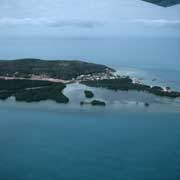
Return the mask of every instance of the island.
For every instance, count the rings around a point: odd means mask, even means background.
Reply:
[[[104,65],[97,64],[80,61],[76,60],[72,61],[58,60],[52,60],[30,59],[19,59],[17,60],[0,60],[0,77],[2,77],[27,78],[34,80],[51,80],[51,79],[58,82],[62,79],[62,82],[66,82],[74,80],[79,78],[83,75],[89,75],[94,74],[103,73],[107,71],[116,71]]]
[[[102,101],[98,100],[93,100],[91,103],[92,106],[106,106],[106,103]]]
[[[133,80],[131,78],[127,77],[119,77],[121,78],[113,79],[93,80],[85,80],[81,82],[83,84],[92,87],[97,87],[104,88],[117,91],[119,90],[124,91],[134,90],[139,91],[145,91],[158,96],[162,96],[167,97],[176,98],[180,97],[180,92],[175,91],[171,91],[167,89],[163,89],[162,87],[156,86],[151,87],[151,86],[139,83],[133,82]]]
[[[92,104],[90,105],[94,106],[106,106],[106,103],[102,101],[98,100],[94,100],[90,102],[82,101],[81,100],[80,105]]]
[[[150,104],[146,102],[145,104],[144,102],[144,105],[145,107],[149,107],[150,105]]]
[[[97,64],[80,61],[76,60],[72,61],[60,60],[49,60],[33,59],[27,58],[29,59],[5,60],[0,60],[0,99],[4,100],[12,96],[14,96],[17,101],[34,102],[45,100],[51,100],[55,101],[59,103],[69,103],[69,98],[64,95],[62,91],[68,83],[80,82],[82,78],[88,77],[103,76],[111,72],[115,72],[115,70],[104,65]],[[95,95],[90,91],[84,91],[86,97],[91,98]]]
[[[93,98],[94,96],[93,92],[88,90],[85,90],[84,93],[86,98]]]
[[[132,90],[139,91],[143,91],[159,96],[167,97],[172,98],[180,98],[180,92],[174,91],[169,87],[163,87],[146,85],[139,81],[133,78],[126,76],[122,76],[118,75],[114,69],[104,65],[85,62],[83,61],[69,61],[61,60],[51,61],[36,59],[21,59],[17,60],[0,60],[0,99],[4,100],[12,96],[14,96],[17,101],[34,102],[45,100],[51,100],[55,101],[59,103],[69,103],[69,98],[64,95],[63,91],[68,83],[79,83],[91,87],[104,88],[116,91],[127,91]],[[93,92],[86,90],[85,89],[84,93],[87,98],[93,98],[94,96]],[[95,100],[89,103],[93,105],[105,105],[107,104],[101,101]],[[82,102],[83,104],[87,102]]]

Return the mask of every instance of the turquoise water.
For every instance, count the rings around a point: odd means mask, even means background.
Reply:
[[[77,84],[72,84],[67,86],[64,92],[70,99],[70,103],[67,105],[56,104],[55,102],[48,101],[37,103],[21,103],[15,102],[13,97],[5,101],[0,101],[0,180],[53,180],[59,179],[64,180],[85,180],[97,180],[101,179],[106,180],[153,180],[180,180],[180,99],[175,99],[163,98],[142,92],[139,93],[134,91],[124,92],[116,92],[103,89],[89,88],[85,86]],[[12,40],[1,40],[0,59],[10,59],[28,57],[32,57],[50,59],[80,59],[113,66],[121,73],[129,75],[133,77],[137,77],[150,84],[156,83],[164,86],[169,85],[175,89],[180,89],[180,40],[176,39],[148,39],[94,40],[82,39],[84,40],[58,40]],[[84,99],[83,92],[86,88],[94,91],[96,98],[101,99],[107,102],[107,106],[104,108],[85,106],[81,107],[79,102]],[[151,107],[144,107],[144,102],[149,102]],[[155,82],[151,81],[154,77],[158,80]]]

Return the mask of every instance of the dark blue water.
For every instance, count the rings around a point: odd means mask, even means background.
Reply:
[[[0,110],[1,117],[0,124],[0,142],[1,146],[0,151],[0,178],[4,180],[35,180],[43,179],[47,180],[66,179],[87,179],[92,180],[96,179],[113,180],[125,179],[142,180],[147,179],[152,180],[178,180],[180,177],[180,118],[180,113],[133,113],[119,112],[107,113],[97,112],[92,113],[79,111],[69,113],[67,112],[50,112],[26,110],[12,110],[12,108],[10,113],[7,109]]]
[[[0,101],[0,180],[60,180],[97,180],[101,179],[106,180],[180,180],[180,101],[166,98],[161,98],[143,93],[131,92],[110,92],[106,90],[94,90],[97,97],[108,101],[106,108],[80,107],[79,102],[82,97],[83,88],[76,85],[72,85],[65,90],[66,94],[71,97],[70,105],[61,105],[50,102],[34,103],[30,104],[22,103],[17,103],[12,99],[8,100],[4,102]],[[80,40],[62,40],[57,39],[51,40],[15,40],[1,40],[0,45],[0,59],[11,59],[28,57],[32,57],[50,59],[79,59],[97,63],[111,65],[117,69],[130,68],[128,73],[137,75],[150,82],[152,78],[157,77],[158,83],[171,84],[173,88],[180,87],[180,40],[176,39],[150,39],[90,40],[86,39]],[[150,108],[145,108],[142,104],[147,101],[151,103]],[[139,104],[135,104],[138,100]]]

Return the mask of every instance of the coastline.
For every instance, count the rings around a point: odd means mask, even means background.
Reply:
[[[66,88],[63,90],[63,94],[70,99],[69,103],[65,104],[57,103],[51,100],[46,100],[38,102],[33,102],[29,103],[16,101],[14,97],[11,97],[6,100],[0,100],[0,109],[12,109],[26,110],[31,109],[34,111],[43,111],[45,110],[53,113],[59,113],[63,112],[70,113],[74,113],[78,112],[85,113],[91,113],[96,112],[103,113],[107,112],[120,113],[118,112],[125,113],[131,112],[138,113],[144,112],[149,113],[179,113],[180,107],[180,100],[178,99],[175,100],[163,97],[160,97],[144,92],[129,91],[129,92],[124,91],[120,91],[116,92],[111,90],[100,88],[88,87],[84,85],[76,83],[68,84]],[[93,91],[95,95],[94,99],[98,99],[106,102],[107,103],[105,107],[93,107],[90,105],[81,106],[79,101],[83,101],[88,100],[84,96],[84,90],[88,90],[86,89]],[[145,102],[149,102],[150,105],[147,109],[144,105]]]
[[[170,86],[173,90],[178,91],[180,91],[180,81],[178,77],[178,74],[180,74],[180,69],[177,69],[175,70],[171,68],[164,69],[148,67],[148,66],[143,67],[133,66],[125,66],[121,67],[117,67],[117,74],[121,75],[125,75],[131,77],[131,78],[135,78],[141,82],[148,85],[153,86],[158,86],[165,87]]]
[[[0,99],[6,99],[13,95],[17,100],[29,102],[45,100],[51,99],[52,100],[56,100],[56,102],[69,102],[69,100],[65,100],[63,93],[65,91],[68,84],[83,84],[87,85],[86,88],[91,87],[102,88],[111,90],[116,91],[135,91],[138,93],[142,92],[146,92],[154,95],[169,98],[180,98],[180,92],[174,91],[168,86],[155,86],[144,83],[143,78],[141,79],[138,77],[128,75],[128,72],[124,73],[120,73],[119,69],[114,69],[110,67],[104,65],[98,64],[93,64],[81,61],[58,61],[46,62],[42,60],[32,59],[27,59],[23,60],[9,61],[8,64],[9,68],[13,68],[12,63],[18,65],[15,69],[20,71],[11,70],[9,74],[4,72],[8,72],[8,68],[3,69],[3,74],[2,71],[0,76],[1,84]],[[61,71],[62,78],[58,78],[58,72],[65,68],[68,70],[68,66],[75,70],[78,69],[82,69],[79,72],[73,71],[64,72],[64,75]],[[50,62],[54,66],[59,65],[58,71],[48,70],[44,70],[44,66],[48,66]],[[25,63],[31,63],[27,66],[33,66],[35,70],[32,69],[25,74],[22,70],[19,70],[27,64]],[[32,74],[29,72],[36,72],[37,65],[41,71],[36,74]],[[94,102],[105,103],[102,99],[94,99]],[[8,63],[1,61],[0,70],[3,66]],[[14,83],[15,89],[12,85],[9,89],[9,87],[8,83]],[[87,104],[91,104],[90,101],[79,101]],[[143,104],[148,107],[150,103],[147,101]],[[62,77],[72,77],[67,79]],[[59,96],[58,91],[61,95],[61,99]],[[156,81],[155,77],[152,82]],[[4,83],[6,86],[2,87]],[[66,99],[69,99],[68,95]],[[45,74],[50,72],[50,74]],[[82,73],[85,72],[85,74]]]

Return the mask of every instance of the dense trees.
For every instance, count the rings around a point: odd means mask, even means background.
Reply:
[[[170,91],[164,91],[161,87],[155,86],[156,87],[151,87],[147,85],[135,83],[131,82],[133,81],[128,77],[124,78],[114,79],[96,80],[84,81],[81,83],[84,84],[88,86],[95,87],[100,87],[109,89],[117,91],[118,90],[126,91],[130,90],[145,91],[159,96],[163,96],[175,98],[180,97],[180,92]]]
[[[85,97],[89,98],[93,98],[94,96],[93,92],[88,90],[86,90],[84,91]]]
[[[65,84],[61,83],[55,83],[46,81],[42,81],[22,80],[6,80],[0,79],[0,99],[6,99],[11,96],[15,96],[16,100],[19,101],[31,102],[45,100],[53,100],[59,103],[66,103],[70,100],[62,93],[62,91],[66,86]]]
[[[0,76],[9,76],[24,77],[29,78],[32,74],[37,75],[42,75],[47,76],[53,78],[57,78],[67,80],[69,80],[78,76],[84,74],[84,75],[94,73],[104,72],[108,67],[103,65],[96,64],[79,61],[48,61],[37,59],[23,59],[19,60],[5,61],[0,61]]]

